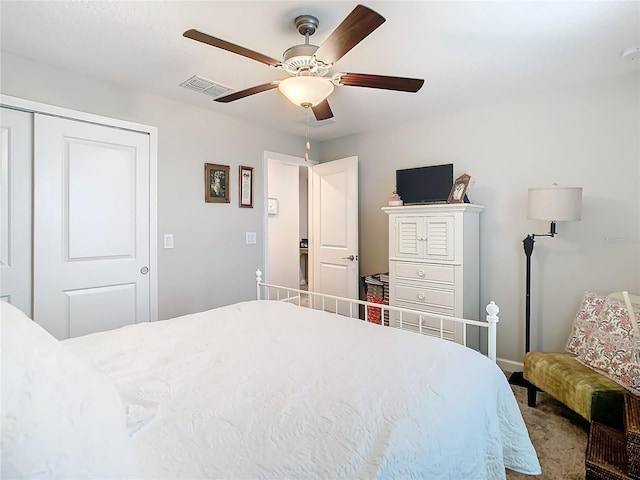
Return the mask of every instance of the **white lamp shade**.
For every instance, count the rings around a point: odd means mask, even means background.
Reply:
[[[279,90],[294,104],[300,106],[315,106],[327,98],[334,91],[334,85],[329,79],[312,76],[298,76],[296,77],[291,77],[281,81],[278,86]]]
[[[527,218],[534,220],[557,221],[572,221],[581,220],[582,202],[582,187],[557,187],[536,188],[530,188],[528,192],[528,211]]]

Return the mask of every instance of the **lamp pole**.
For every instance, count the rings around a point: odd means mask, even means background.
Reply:
[[[531,296],[531,258],[533,251],[536,236],[547,236],[554,237],[556,234],[556,224],[554,220],[550,224],[550,231],[546,234],[529,234],[523,241],[524,250],[526,258],[526,287],[525,300],[525,354],[530,352]],[[523,377],[523,372],[513,372],[509,379],[510,384],[531,388],[536,388]]]
[[[530,329],[531,307],[531,257],[533,250],[535,241],[534,239],[535,235],[528,235],[523,241],[525,256],[526,254],[526,286],[525,309],[525,353],[530,352]]]
[[[525,354],[530,351],[530,331],[531,309],[531,258],[535,241],[535,234],[528,235],[523,241],[524,250],[526,257],[526,283],[525,306]],[[525,378],[524,380],[523,372],[513,372],[509,378],[509,383],[515,385],[529,388],[533,387]]]

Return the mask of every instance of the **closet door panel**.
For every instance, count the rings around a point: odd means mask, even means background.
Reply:
[[[70,138],[65,146],[68,150],[66,157],[63,161],[63,174],[66,179],[64,195],[67,199],[66,219],[68,223],[66,244],[69,260],[83,261],[89,259],[122,257],[133,258],[135,254],[135,233],[136,151],[130,147],[122,147],[116,148],[99,143],[89,143]]]
[[[33,114],[26,112],[0,107],[0,300],[9,302],[30,316],[32,312],[31,282],[32,270],[31,250],[32,246],[32,164],[33,160],[32,139]]]
[[[69,331],[70,337],[85,335],[90,333],[118,328],[136,322],[135,312],[136,292],[135,282],[130,284],[81,289],[65,292],[65,300],[69,315]],[[88,323],[86,319],[92,319]]]
[[[150,320],[149,279],[149,138],[146,134],[54,117],[35,114],[34,215],[34,319],[59,339]]]

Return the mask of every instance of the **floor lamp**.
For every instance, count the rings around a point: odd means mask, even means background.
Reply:
[[[530,234],[523,240],[524,250],[526,258],[526,285],[525,308],[525,353],[530,352],[531,294],[531,260],[536,236],[548,236],[553,238],[557,234],[556,227],[556,221],[574,221],[581,220],[582,200],[582,187],[558,187],[555,183],[552,187],[532,188],[528,190],[528,211],[527,218],[531,220],[539,220],[550,221],[550,232],[545,234]],[[523,372],[514,372],[509,379],[509,383],[522,386],[532,387],[523,377]]]

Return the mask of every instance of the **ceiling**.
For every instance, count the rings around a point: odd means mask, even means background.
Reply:
[[[335,64],[333,71],[425,78],[425,85],[417,94],[339,85],[329,99],[335,118],[318,122],[311,114],[309,136],[320,141],[389,126],[443,112],[518,97],[639,70],[640,61],[621,59],[621,53],[628,47],[640,45],[640,1],[532,1],[470,1],[371,1],[363,3],[386,18],[386,22]],[[305,41],[293,26],[294,17],[304,14],[315,15],[321,24],[310,42],[319,45],[356,6],[358,2],[320,1],[61,1],[0,1],[0,45],[3,50],[41,62],[299,135],[305,135],[307,111],[288,102],[277,89],[225,104],[215,102],[208,96],[178,86],[195,74],[238,90],[287,77],[286,73],[257,62],[183,37],[182,32],[192,28],[280,60],[285,49]]]

